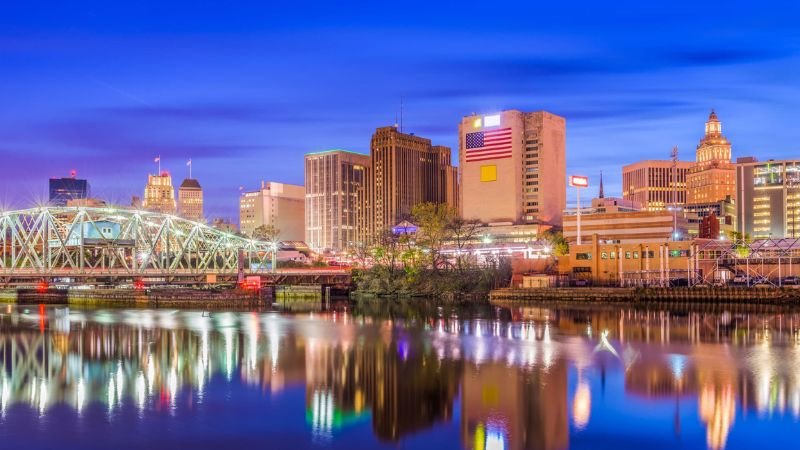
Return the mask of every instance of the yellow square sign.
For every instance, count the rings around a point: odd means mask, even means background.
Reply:
[[[497,180],[497,169],[496,165],[485,165],[480,167],[480,182],[491,182]]]

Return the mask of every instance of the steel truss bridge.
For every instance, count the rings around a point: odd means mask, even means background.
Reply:
[[[652,270],[621,272],[620,285],[625,286],[636,286],[705,285],[719,285],[731,282],[737,285],[767,285],[777,287],[800,285],[800,238],[777,238],[751,241],[739,240],[694,239],[688,246],[688,256],[671,264],[665,255],[659,259],[667,264]],[[659,249],[669,251],[667,244],[661,244]]]
[[[206,282],[209,276],[219,277],[218,281],[233,281],[242,275],[269,274],[277,248],[276,244],[245,238],[215,229],[207,225],[170,215],[132,209],[73,207],[41,207],[0,213],[0,285],[29,284],[34,280],[61,283],[109,282],[118,284],[138,280],[158,282]]]
[[[708,282],[735,276],[741,277],[746,284],[767,284],[781,287],[786,277],[797,277],[800,273],[800,238],[772,238],[752,241],[740,240],[717,240],[697,239],[692,252],[695,260],[694,266],[700,270],[699,277],[701,282]]]

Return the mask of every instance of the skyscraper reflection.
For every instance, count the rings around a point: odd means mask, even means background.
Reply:
[[[110,417],[132,410],[142,419],[161,412],[169,417],[200,409],[221,386],[240,386],[262,403],[285,392],[300,392],[305,418],[297,425],[315,441],[331,441],[353,429],[366,429],[377,441],[398,442],[431,429],[452,428],[465,448],[566,449],[587,435],[622,436],[627,430],[607,428],[625,408],[654,408],[653,417],[672,417],[672,432],[680,440],[685,430],[702,430],[706,447],[719,450],[729,445],[735,429],[748,427],[748,422],[800,417],[800,320],[799,314],[669,312],[611,308],[598,309],[529,307],[512,310],[446,308],[405,304],[386,314],[335,312],[304,314],[201,312],[160,310],[74,310],[40,307],[8,307],[0,316],[0,422],[16,404],[43,418],[57,405],[69,405],[79,418],[99,409]]]
[[[505,364],[489,363],[479,366],[470,364],[465,367],[462,383],[463,407],[461,424],[462,442],[465,448],[480,450],[489,449],[566,449],[569,445],[569,429],[567,387],[567,363],[562,359],[547,368],[543,366],[509,368]]]

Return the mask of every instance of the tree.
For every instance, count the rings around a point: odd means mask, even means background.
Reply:
[[[272,224],[268,224],[266,225],[261,225],[254,230],[252,234],[252,238],[270,243],[272,246],[272,271],[275,272],[277,268],[277,254],[280,245],[279,236],[281,231]]]
[[[562,232],[558,231],[548,230],[542,234],[541,238],[549,243],[554,256],[564,256],[569,254],[569,246],[568,242],[564,237]]]
[[[466,270],[473,268],[472,262],[477,260],[471,253],[472,248],[477,236],[481,223],[476,220],[466,220],[456,215],[447,225],[446,229],[455,251],[455,267],[458,272],[462,273]]]
[[[445,262],[441,252],[444,245],[448,237],[448,226],[458,215],[454,208],[445,204],[427,202],[415,205],[412,209],[412,216],[415,223],[419,228],[415,237],[416,244],[428,258],[423,258],[425,264],[435,271],[439,270]]]
[[[251,238],[275,244],[279,243],[278,239],[280,235],[280,230],[276,228],[273,224],[269,224],[265,225],[262,225],[256,228],[253,232]]]

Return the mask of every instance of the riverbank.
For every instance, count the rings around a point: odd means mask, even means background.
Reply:
[[[491,291],[489,297],[491,302],[507,304],[532,301],[537,302],[573,302],[603,304],[608,303],[719,303],[726,303],[788,305],[800,304],[800,289],[764,287],[746,288],[682,287],[660,288],[579,287],[581,288],[505,288]]]
[[[86,306],[140,307],[149,308],[164,307],[222,309],[265,306],[272,303],[271,293],[266,290],[226,289],[192,289],[178,288],[158,289],[152,288],[143,290],[127,289],[98,289],[80,290],[50,289],[43,291],[32,289],[12,289],[0,290],[0,303],[27,304],[44,304]]]

